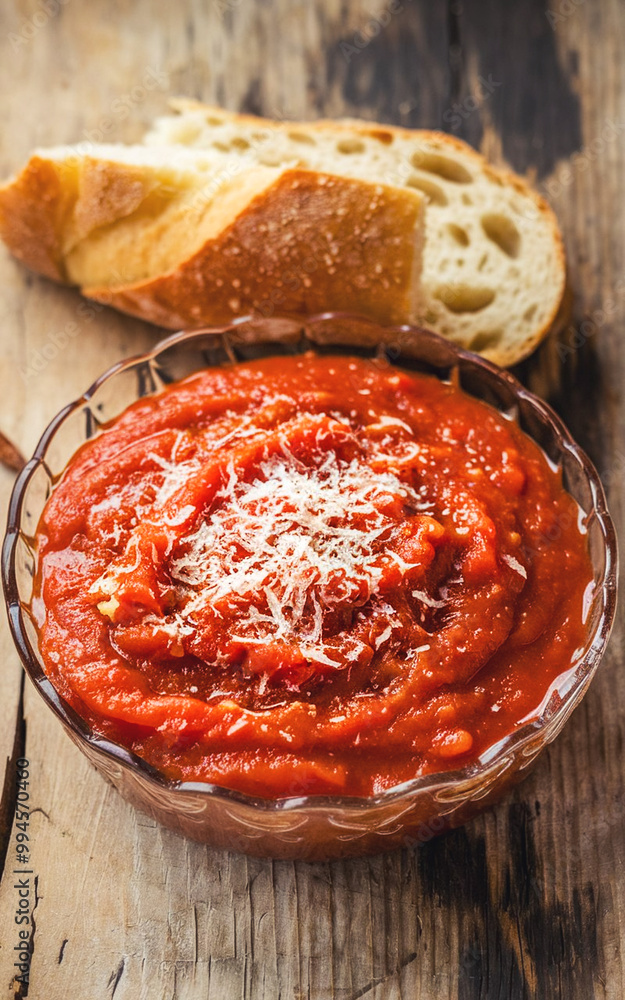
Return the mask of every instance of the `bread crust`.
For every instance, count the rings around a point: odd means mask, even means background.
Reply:
[[[13,255],[31,269],[49,278],[62,282],[66,281],[63,259],[62,243],[63,221],[74,195],[74,186],[67,186],[62,183],[55,165],[37,156],[33,156],[19,175],[0,189],[0,235]]]
[[[304,315],[312,312],[341,310],[362,312],[384,323],[406,323],[414,310],[414,273],[419,270],[421,245],[414,235],[422,226],[425,199],[416,192],[297,169],[284,170],[275,182],[248,203],[230,225],[166,275],[116,288],[86,287],[83,292],[89,297],[173,330],[228,322],[238,315]]]
[[[34,271],[57,281],[72,283],[67,274],[66,259],[73,246],[94,230],[123,218],[135,211],[157,184],[140,169],[131,165],[110,163],[88,156],[74,156],[57,162],[35,153],[17,177],[0,188],[0,235],[13,255]]]

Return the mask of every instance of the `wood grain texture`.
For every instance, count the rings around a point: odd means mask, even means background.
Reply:
[[[29,998],[273,1000],[552,1000],[621,999],[625,994],[625,843],[623,627],[619,620],[602,668],[582,706],[530,778],[496,808],[466,827],[417,850],[334,864],[274,863],[213,852],[162,829],[130,808],[86,763],[28,684],[22,693],[19,666],[5,625],[0,633],[0,760],[7,763],[0,814],[0,859],[9,848],[0,888],[0,997],[24,994],[14,984],[14,835],[8,825],[14,804],[14,757],[24,754],[31,760],[32,867],[38,878]],[[620,0],[479,2],[454,3],[273,0],[166,0],[14,1],[0,6],[0,174],[15,170],[37,143],[133,139],[174,93],[184,93],[233,108],[284,117],[355,114],[408,125],[445,128],[536,179],[552,201],[564,229],[575,301],[574,322],[560,345],[522,365],[521,376],[550,395],[602,471],[618,530],[624,526],[625,431],[623,331],[625,327],[625,14]],[[28,455],[49,418],[119,356],[142,351],[155,337],[154,329],[96,307],[85,311],[77,294],[32,277],[0,252],[0,426]],[[8,500],[11,474],[0,468],[2,504]]]

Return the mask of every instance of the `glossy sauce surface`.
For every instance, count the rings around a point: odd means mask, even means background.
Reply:
[[[577,507],[535,444],[511,421],[447,383],[356,358],[308,354],[207,370],[137,403],[75,455],[44,510],[39,529],[36,609],[45,668],[58,689],[94,728],[127,746],[174,779],[210,781],[265,797],[321,793],[367,795],[424,773],[464,766],[538,709],[556,677],[571,667],[585,642],[584,597],[593,577]]]

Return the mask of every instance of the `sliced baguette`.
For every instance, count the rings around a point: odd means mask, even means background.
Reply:
[[[158,119],[143,141],[148,145],[164,143],[205,150],[211,149],[244,162],[278,166],[293,162],[312,170],[326,170],[422,191],[428,200],[419,313],[411,318],[501,364],[510,365],[530,353],[549,330],[557,314],[565,289],[565,254],[557,221],[550,207],[523,179],[509,171],[495,169],[468,145],[444,133],[408,130],[359,121],[278,122],[229,112],[186,99],[172,101],[175,113]]]
[[[35,270],[50,277],[80,286],[86,295],[171,329],[222,323],[246,312],[298,314],[342,309],[364,313],[383,323],[403,323],[417,312],[425,199],[420,192],[288,165],[239,164],[218,151],[203,152],[170,147],[91,145],[86,153],[76,146],[36,151],[22,172],[0,190],[0,234],[16,257]]]
[[[544,201],[518,176],[491,168],[471,147],[442,133],[411,131],[361,122],[282,123],[227,112],[191,101],[177,100],[174,114],[159,119],[140,146],[65,147],[37,152],[19,176],[0,189],[0,233],[13,253],[34,270],[79,286],[89,296],[171,329],[227,322],[239,313],[292,314],[339,309],[364,313],[383,323],[419,322],[505,366],[527,355],[548,331],[558,311],[564,289],[564,252],[555,217]]]

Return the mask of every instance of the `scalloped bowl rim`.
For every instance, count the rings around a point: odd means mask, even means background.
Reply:
[[[574,440],[564,423],[550,406],[526,388],[509,372],[427,329],[408,324],[386,326],[354,313],[324,312],[306,318],[242,316],[224,325],[174,333],[158,341],[150,351],[117,362],[100,375],[81,396],[61,409],[46,426],[29,461],[17,477],[10,500],[6,532],[2,548],[2,579],[11,633],[25,670],[43,699],[73,735],[122,767],[137,770],[154,786],[182,795],[191,793],[220,798],[263,811],[334,808],[358,811],[379,808],[411,794],[433,792],[457,787],[465,792],[499,768],[506,757],[520,753],[541,731],[555,725],[556,733],[581,701],[597,669],[608,641],[616,609],[618,559],[615,529],[609,513],[601,480],[592,462]],[[93,730],[58,692],[46,674],[25,630],[23,609],[19,600],[15,566],[23,503],[30,480],[42,464],[49,474],[45,459],[47,449],[56,432],[69,415],[86,404],[106,381],[139,364],[148,364],[171,347],[208,336],[227,338],[228,332],[249,323],[287,321],[298,325],[304,338],[312,324],[333,321],[355,321],[401,335],[419,335],[450,350],[456,360],[487,370],[495,379],[507,383],[516,398],[521,398],[557,431],[561,450],[571,452],[585,472],[593,500],[593,512],[600,525],[604,541],[605,569],[598,587],[604,598],[599,621],[576,665],[587,669],[568,686],[557,709],[547,716],[546,709],[485,749],[476,762],[454,770],[423,774],[368,797],[343,795],[314,795],[263,798],[210,782],[179,781],[170,779],[138,755]],[[559,694],[556,680],[548,691]],[[560,675],[569,677],[570,670]]]

